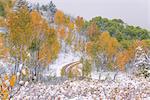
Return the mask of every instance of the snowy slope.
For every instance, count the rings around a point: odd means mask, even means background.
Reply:
[[[53,71],[55,75],[59,77],[60,76],[60,72],[63,66],[64,66],[73,62],[79,61],[81,57],[81,54],[78,52],[74,52],[72,48],[70,46],[66,45],[66,44],[63,40],[61,44],[62,45],[61,50],[59,54],[57,59],[51,64],[49,66],[45,71],[46,72],[44,72],[46,76],[47,76],[51,75],[51,71]]]

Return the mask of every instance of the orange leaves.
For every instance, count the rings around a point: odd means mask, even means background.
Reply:
[[[8,80],[9,79],[7,74],[5,74],[4,79],[4,80]]]
[[[6,23],[5,22],[4,18],[1,18],[0,16],[0,27],[4,27]]]
[[[70,31],[74,30],[74,23],[70,21],[68,24],[68,27]]]
[[[68,16],[64,16],[64,24],[67,26],[70,22],[70,17]]]
[[[116,54],[119,47],[119,43],[116,38],[111,37],[108,32],[105,32],[101,33],[101,34],[99,38],[99,43],[100,49],[108,54],[108,56],[112,56]]]
[[[0,35],[0,57],[2,58],[6,58],[8,56],[8,52],[9,52],[8,48],[6,48],[4,44],[4,40],[3,36]]]
[[[103,45],[106,45],[109,41],[109,40],[111,37],[109,33],[108,32],[105,32],[101,33],[101,34],[99,38],[100,41],[103,41]]]
[[[100,58],[105,60],[107,61],[103,61],[100,63],[104,63],[103,64],[105,63],[106,67],[107,66],[112,69],[115,65],[115,60],[116,54],[117,54],[119,50],[118,50],[120,45],[118,41],[117,42],[116,38],[110,36],[108,32],[105,32],[101,33],[101,35],[99,35],[91,41],[87,43],[86,47],[86,51],[90,57],[94,60],[98,60],[100,62],[100,59],[96,58],[98,57],[102,57]]]
[[[125,66],[131,59],[132,61],[132,59],[134,56],[135,52],[135,48],[133,46],[136,46],[134,45],[130,47],[128,49],[123,51],[119,53],[118,52],[116,59],[117,57],[116,62],[117,64],[119,69],[123,71],[125,70]]]
[[[100,33],[100,32],[96,24],[96,23],[93,22],[88,28],[87,30],[87,34],[90,36],[96,35]]]
[[[63,11],[57,10],[57,12],[56,12],[54,17],[54,21],[58,26],[58,28],[66,26],[64,27],[67,27],[71,32],[74,28],[74,23],[71,19],[70,16],[66,15],[63,14],[65,13],[61,12]]]
[[[54,18],[54,22],[59,25],[64,24],[65,20],[65,16],[63,12],[59,10],[57,10],[57,12],[55,14]]]
[[[92,55],[93,43],[94,42],[88,42],[85,47],[86,47],[86,51],[91,57]]]
[[[16,80],[16,75],[12,75],[9,81],[10,82],[10,86],[13,87],[14,87]]]
[[[16,82],[16,75],[12,75],[10,79],[9,78],[9,77],[6,73],[3,79],[1,77],[0,80],[0,98],[3,100],[8,100],[9,96],[9,91],[10,93],[9,88],[10,87],[14,87],[14,86]]]
[[[52,59],[52,55],[50,50],[47,45],[46,46],[45,44],[39,52],[39,60],[45,64],[49,64],[50,63]]]
[[[84,25],[84,21],[83,17],[77,16],[76,20],[75,21],[76,26],[78,31],[82,31],[80,30],[82,29]]]
[[[35,25],[39,25],[40,24],[39,20],[40,22],[42,18],[41,17],[37,11],[33,11],[29,14],[31,15],[32,23]]]
[[[42,26],[48,24],[46,22],[37,11],[33,11],[29,14],[31,15],[31,20],[33,27],[36,27],[39,28],[37,27],[42,28]]]
[[[116,38],[110,38],[110,41],[108,43],[108,50],[107,48],[108,55],[112,56],[117,53],[119,46],[119,44]]]
[[[55,41],[54,40],[52,44],[47,44],[45,43],[42,47],[39,52],[39,61],[43,63],[42,64],[46,65],[45,66],[51,63],[52,59],[56,58],[59,52],[60,48],[59,42]]]
[[[1,93],[0,91],[0,96],[2,100],[8,100],[9,93],[8,89],[4,88],[3,87]]]
[[[49,30],[48,25],[48,24],[41,16],[37,11],[33,11],[30,13],[31,19],[32,28],[32,32],[31,36],[34,38],[39,38],[41,34],[42,33],[46,33],[44,34],[48,33]],[[31,39],[32,41],[32,38]]]
[[[57,31],[57,33],[58,37],[65,40],[72,37],[69,37],[72,35],[71,31],[67,29],[64,27],[60,27]]]
[[[47,21],[44,19],[42,17],[40,13],[34,10],[30,12],[29,11],[27,8],[28,7],[21,7],[20,9],[15,12],[13,12],[8,16],[7,23],[8,24],[7,26],[9,31],[8,36],[9,40],[8,42],[10,49],[10,53],[12,57],[15,57],[18,64],[29,62],[37,64],[42,66],[43,65],[47,66],[52,60],[52,59],[58,55],[59,49],[59,44],[58,40],[57,35],[54,28],[50,28]],[[16,76],[13,76],[10,82],[12,87],[14,85],[15,77]],[[62,36],[63,38],[63,30],[61,30]],[[28,53],[31,56],[27,56]],[[59,13],[58,14],[59,16]]]
[[[127,51],[123,52],[122,52],[117,55],[117,59],[116,62],[120,70],[124,71],[125,69],[125,64],[129,61],[129,57],[127,53]]]
[[[41,64],[48,65],[54,57],[52,56],[56,56],[58,53],[60,47],[59,46],[59,41],[58,43],[56,32],[54,28],[49,28],[48,24],[41,16],[38,12],[34,11],[32,11],[31,14],[32,21],[31,19],[33,29],[32,36],[31,40],[33,41],[33,39],[37,41],[39,41],[41,42],[37,44],[38,48],[39,48],[38,51],[34,51],[37,52],[39,52],[39,59],[41,63]],[[60,23],[64,22],[62,20],[62,16],[64,16],[62,12],[61,11],[57,11],[56,15],[54,16],[56,17],[55,21],[60,24]],[[59,30],[59,34],[61,38],[64,38],[65,36],[65,29],[61,28],[63,29]],[[56,50],[55,52],[53,51]]]
[[[51,49],[51,53],[52,55],[53,53],[52,58],[56,58],[60,50],[60,45],[58,41],[56,41],[52,44]]]
[[[29,36],[30,34],[28,33],[31,33],[31,21],[30,14],[27,8],[28,7],[24,7],[20,9],[18,10],[20,11],[10,13],[8,16],[7,21],[7,26],[9,31],[8,38],[9,36],[9,40],[11,44],[16,46],[19,47],[22,45],[24,45],[24,46],[28,44],[29,38],[28,34]]]
[[[142,41],[134,41],[133,40],[132,45],[129,46],[126,50],[122,51],[119,53],[118,52],[116,59],[117,57],[116,61],[118,66],[120,70],[124,70],[125,69],[125,65],[134,58],[136,50],[136,49],[138,46],[145,47],[145,43]]]
[[[63,39],[66,37],[66,30],[63,26],[62,28],[58,29],[58,36]]]

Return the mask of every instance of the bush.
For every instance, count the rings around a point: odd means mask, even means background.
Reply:
[[[71,71],[69,71],[68,76],[68,78],[72,79],[73,77],[73,75]]]
[[[65,69],[63,67],[61,70],[61,76],[64,76],[65,74]]]
[[[141,77],[148,78],[150,77],[150,68],[146,66],[140,66],[140,68],[136,71],[136,75]]]
[[[87,77],[91,75],[92,67],[91,68],[91,64],[87,59],[82,61],[83,65],[82,73],[83,77]]]

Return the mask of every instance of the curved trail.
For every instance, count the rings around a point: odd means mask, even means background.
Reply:
[[[66,65],[61,68],[65,68],[66,70],[67,67],[76,65],[82,63],[79,61],[75,61],[77,62],[73,62]]]
[[[81,62],[79,61],[75,61],[77,62],[73,62],[66,65],[61,68],[65,70],[65,73],[69,70],[73,68],[75,66],[81,64]]]

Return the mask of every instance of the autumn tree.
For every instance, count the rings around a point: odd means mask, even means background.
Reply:
[[[42,67],[40,66],[46,66],[55,58],[56,58],[59,51],[59,43],[57,39],[56,31],[48,25],[48,24],[45,19],[43,19],[41,15],[36,11],[29,12],[28,8],[25,6],[26,7],[21,7],[18,11],[10,13],[10,14],[7,20],[7,26],[9,31],[8,38],[8,42],[10,50],[10,53],[13,58],[15,58],[16,66],[17,67],[21,64],[23,64],[29,66],[33,66],[29,68],[33,68],[35,72],[34,71],[35,77],[38,73],[38,69]]]
[[[65,16],[63,12],[59,10],[57,10],[54,17],[54,22],[59,25],[60,25],[64,24],[65,20]]]
[[[140,40],[135,40],[133,41],[132,41],[130,45],[125,49],[124,49],[117,54],[116,61],[117,65],[119,69],[124,71],[126,68],[127,63],[128,65],[131,64],[131,66],[127,66],[130,67],[132,67],[132,65],[131,61],[132,63],[135,56],[136,50],[136,48],[140,46],[141,48],[142,46],[144,50],[147,51],[149,50],[149,46],[148,46],[150,42],[149,42],[145,40],[139,41]]]
[[[105,68],[109,68],[113,69],[115,66],[115,62],[114,64],[116,56],[116,55],[119,49],[119,45],[120,45],[118,41],[117,42],[116,38],[110,36],[108,32],[105,32],[101,33],[101,34],[98,39],[96,39],[93,41],[88,42],[87,47],[86,45],[86,50],[88,54],[92,57],[94,66],[96,67],[97,66],[101,66]],[[97,69],[98,71],[98,68]]]
[[[107,53],[109,57],[110,55],[111,57],[116,54],[119,46],[119,44],[116,38],[110,36],[108,32],[105,32],[101,33],[101,34],[99,38],[99,44],[102,51]]]
[[[10,52],[11,56],[15,58],[15,63],[16,69],[19,65],[20,64],[24,64],[22,63],[26,60],[27,56],[27,51],[30,40],[31,32],[32,28],[31,30],[31,21],[30,14],[27,8],[27,7],[23,6],[25,7],[23,7],[16,12],[12,12],[8,15],[7,22],[7,26],[9,31],[8,36],[8,42],[10,50]]]
[[[46,66],[55,58],[56,58],[59,51],[60,45],[59,47],[59,43],[56,36],[56,30],[55,32],[54,28],[50,28],[48,24],[41,16],[37,11],[33,11],[30,13],[31,17],[32,29],[32,33],[30,38],[31,40],[31,44],[29,48],[31,54],[34,62],[35,62],[35,75],[38,74],[37,69],[41,67],[42,66]]]
[[[3,40],[5,40],[4,36],[0,35],[0,58],[4,58],[3,59],[7,58],[9,54],[9,50],[5,45],[5,41]]]
[[[70,22],[70,16],[65,15],[64,18],[64,25],[67,26]]]
[[[83,17],[77,16],[77,18],[75,20],[75,24],[77,28],[77,30],[79,33],[84,26],[84,21]]]
[[[16,75],[11,75],[10,77],[6,74],[5,73],[4,77],[0,77],[0,99],[4,100],[8,100],[10,96],[9,96],[12,91],[11,90],[14,86],[16,82]],[[11,88],[11,89],[10,90],[10,88]]]
[[[40,61],[44,61],[46,63],[43,63],[47,66],[50,62],[51,63],[53,59],[56,59],[60,49],[60,45],[57,39],[56,35],[56,31],[53,29],[49,29],[49,33],[45,36],[48,38],[46,40],[43,44],[39,52],[39,59]]]
[[[62,27],[58,29],[58,35],[61,39],[65,39],[67,34],[66,35],[67,31],[66,33],[66,28],[64,27]]]
[[[68,23],[68,27],[69,31],[73,31],[75,26],[73,21],[71,21]]]
[[[96,36],[97,38],[100,33],[100,30],[97,26],[95,22],[93,22],[87,29],[87,34],[90,38],[91,40],[96,39]]]

